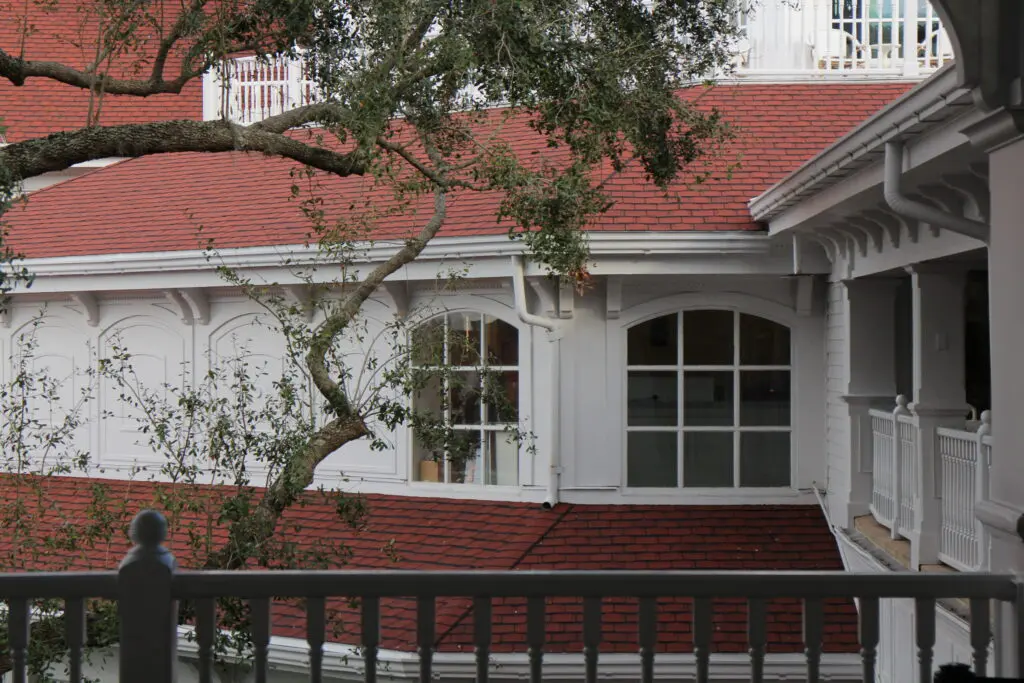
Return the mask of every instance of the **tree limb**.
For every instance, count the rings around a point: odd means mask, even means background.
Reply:
[[[202,71],[186,72],[171,81],[163,80],[118,79],[105,74],[99,75],[70,67],[60,62],[24,60],[0,49],[0,76],[16,86],[23,86],[28,78],[44,78],[86,90],[93,90],[101,85],[104,92],[113,95],[127,95],[145,97],[160,94],[179,94],[184,86],[193,79],[201,75]]]
[[[200,122],[183,120],[153,123],[95,127],[57,133],[44,138],[10,144],[0,150],[0,165],[20,179],[27,179],[47,172],[60,171],[82,162],[111,157],[137,157],[165,153],[188,152],[220,153],[234,151],[258,152],[267,155],[280,156],[341,177],[365,173],[365,166],[358,150],[342,153],[304,143],[282,134],[260,129],[253,126],[245,127],[223,121]]]

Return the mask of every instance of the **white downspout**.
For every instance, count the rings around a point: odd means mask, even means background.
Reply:
[[[934,207],[914,200],[902,194],[901,187],[904,148],[902,142],[886,142],[885,147],[884,178],[883,192],[886,204],[898,215],[938,226],[956,233],[971,237],[987,244],[990,232],[989,226],[982,222],[944,212]]]
[[[546,510],[554,507],[559,500],[561,464],[560,453],[561,438],[560,409],[561,396],[560,385],[560,341],[564,331],[555,320],[529,313],[527,306],[525,284],[524,261],[522,256],[512,256],[513,274],[513,288],[515,307],[518,318],[525,324],[546,330],[550,348],[551,399],[552,403],[551,416],[552,421],[551,438],[550,469],[546,496],[542,505]]]

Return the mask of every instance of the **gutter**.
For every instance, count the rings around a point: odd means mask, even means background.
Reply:
[[[754,221],[767,222],[812,189],[823,179],[839,170],[852,166],[877,150],[881,145],[913,128],[925,125],[936,125],[948,119],[954,105],[962,101],[967,105],[972,104],[971,89],[960,85],[954,66],[950,64],[942,68],[938,72],[887,105],[874,115],[819,153],[785,178],[747,203]]]
[[[564,332],[563,326],[548,318],[530,313],[527,304],[525,286],[524,260],[522,256],[511,256],[513,271],[513,286],[515,309],[519,320],[532,327],[538,327],[547,331],[547,337],[550,344],[550,356],[551,398],[552,402],[551,415],[551,442],[550,465],[546,496],[542,504],[543,509],[550,509],[557,505],[559,498],[561,467],[560,449],[561,445],[561,424],[560,407],[561,399],[560,342]]]
[[[987,243],[989,238],[990,230],[988,225],[982,222],[951,214],[908,197],[902,193],[901,184],[904,159],[904,146],[902,142],[890,141],[885,144],[884,180],[883,191],[885,202],[894,212],[902,217],[927,223]]]

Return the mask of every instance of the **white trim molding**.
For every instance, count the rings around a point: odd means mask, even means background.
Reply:
[[[309,674],[309,644],[303,639],[275,636],[270,639],[267,661],[272,670],[296,674]],[[323,673],[346,681],[362,681],[364,670],[362,653],[359,648],[337,643],[324,643]],[[420,675],[419,660],[417,653],[381,649],[378,653],[378,679],[416,682]],[[438,652],[432,658],[434,675],[441,680],[475,681],[476,677],[475,655],[471,652],[460,653]],[[750,680],[750,659],[748,655],[711,653],[709,666],[710,680],[726,682]],[[655,658],[654,676],[656,680],[676,681],[694,678],[697,660],[693,654],[658,653]],[[806,674],[806,658],[798,653],[770,653],[765,656],[764,669],[765,680],[797,680]],[[824,653],[821,662],[822,678],[834,681],[860,681],[862,667],[859,654]],[[582,654],[544,653],[544,680],[582,680],[584,673],[584,658]],[[640,654],[600,654],[599,675],[602,680],[636,681],[640,670]],[[525,653],[495,653],[490,656],[493,680],[523,681],[529,676],[529,659]],[[198,646],[189,636],[192,627],[179,627],[179,655],[189,659],[198,658]]]

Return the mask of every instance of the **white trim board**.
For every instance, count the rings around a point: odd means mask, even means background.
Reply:
[[[268,659],[272,670],[294,673],[307,673],[309,645],[302,639],[273,636],[270,641]],[[359,648],[336,643],[324,643],[323,673],[347,680],[363,681],[362,655]],[[415,653],[381,649],[378,654],[378,679],[416,681],[419,677],[419,658]],[[460,653],[438,652],[433,655],[433,673],[441,680],[476,680],[475,657],[472,652]],[[640,669],[640,654],[600,654],[598,667],[601,680],[637,681]],[[710,679],[717,681],[744,681],[750,679],[750,660],[748,655],[713,653],[710,657]],[[696,660],[693,654],[659,654],[655,656],[654,674],[655,680],[678,681],[695,676]],[[544,655],[544,680],[581,680],[584,674],[584,655],[556,653]],[[806,675],[806,659],[799,653],[771,654],[765,656],[764,670],[766,679],[797,680]],[[859,681],[862,672],[859,654],[826,653],[822,656],[821,673],[824,679]],[[529,661],[525,653],[499,653],[490,655],[492,678],[521,681],[528,679]],[[187,637],[191,627],[179,627],[179,653],[190,658],[198,656],[198,645]]]
[[[31,289],[19,288],[16,292],[114,291],[225,286],[216,270],[218,264],[238,269],[256,282],[300,283],[291,269],[308,267],[320,261],[324,281],[336,273],[337,263],[323,263],[315,246],[283,245],[279,246],[220,249],[212,262],[202,250],[33,258],[19,262],[36,277]],[[787,275],[791,272],[791,246],[760,232],[601,232],[588,235],[594,275],[631,274],[744,274]],[[391,277],[397,281],[433,281],[446,269],[461,271],[469,267],[466,276],[474,279],[500,277],[511,277],[509,257],[524,253],[523,244],[504,235],[437,238],[427,245],[421,257]],[[352,270],[374,265],[391,256],[398,242],[379,242],[366,247],[362,260]],[[546,270],[532,263],[527,266],[527,276],[545,276]],[[828,263],[822,260],[820,272],[828,272]]]

